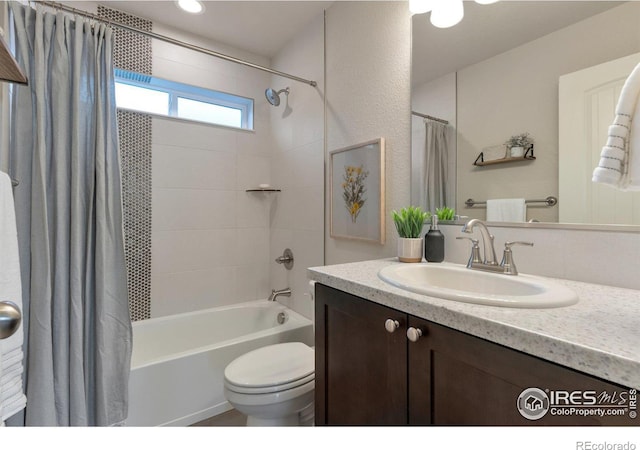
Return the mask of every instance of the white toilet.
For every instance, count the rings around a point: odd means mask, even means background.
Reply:
[[[225,368],[224,395],[233,407],[247,416],[247,426],[285,426],[314,425],[314,388],[315,384],[314,349],[300,342],[274,344],[246,353],[233,361]]]

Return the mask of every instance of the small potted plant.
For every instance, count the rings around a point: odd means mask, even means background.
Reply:
[[[452,220],[454,220],[455,214],[455,210],[451,208],[445,206],[441,208],[436,208],[436,213],[439,221]]]
[[[392,216],[399,236],[398,243],[398,257],[401,262],[421,262],[423,254],[423,240],[421,234],[424,224],[430,217],[430,213],[422,211],[420,207],[410,206],[406,208],[402,208],[399,212],[392,210]]]
[[[531,138],[528,132],[522,133],[522,134],[511,136],[505,143],[508,149],[508,156],[513,157],[524,157],[525,152],[533,143],[533,138]]]

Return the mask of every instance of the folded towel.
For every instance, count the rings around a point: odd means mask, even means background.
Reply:
[[[10,367],[15,364],[22,363],[24,355],[22,349],[23,348],[17,348],[3,355],[2,362],[6,368]]]
[[[616,115],[612,124],[608,130],[608,138],[606,143],[603,147],[598,165],[593,171],[592,182],[607,184],[624,191],[631,190],[640,190],[640,101],[640,63],[633,70],[625,82],[616,106]],[[635,121],[632,119],[638,115],[639,119]]]
[[[0,384],[7,385],[10,381],[14,379],[18,379],[23,372],[23,365],[20,363],[16,363],[8,367],[4,366],[2,375],[0,378]]]
[[[22,384],[20,378],[12,378],[9,382],[5,383],[3,390],[0,396],[0,401],[3,405],[9,401],[11,401],[18,397],[22,394]],[[5,419],[10,416],[6,416]]]
[[[487,200],[487,211],[486,220],[489,221],[518,222],[526,222],[526,206],[525,199],[519,199],[493,199]]]
[[[0,301],[11,301],[22,310],[22,298],[15,213],[11,180],[6,173],[0,172]],[[23,391],[22,377],[23,369],[23,360],[22,348],[24,337],[24,333],[22,323],[17,331],[10,337],[0,340],[0,421],[3,421],[23,408],[26,401]]]
[[[24,409],[26,405],[26,396],[23,394],[21,389],[18,390],[18,394],[4,402],[3,403],[3,418],[1,423],[4,423],[4,420],[14,415]]]

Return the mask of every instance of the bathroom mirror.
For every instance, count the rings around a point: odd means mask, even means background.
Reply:
[[[563,199],[560,180],[568,175],[560,163],[563,150],[559,143],[564,132],[559,125],[559,80],[563,76],[640,52],[640,36],[636,30],[640,17],[640,2],[579,1],[503,1],[483,6],[472,1],[464,1],[465,16],[459,24],[445,30],[430,25],[429,13],[412,16],[412,109],[416,114],[412,114],[412,155],[418,155],[425,151],[425,120],[419,113],[448,121],[448,206],[454,205],[458,215],[485,219],[485,206],[466,207],[465,202],[469,198],[481,203],[494,198],[524,198],[528,200],[543,200],[550,196],[558,198],[558,204],[550,207],[541,202],[527,204],[527,219],[542,222],[531,226],[555,226],[559,223],[583,224],[593,229],[615,224],[615,229],[636,231],[640,222],[600,217],[594,220],[573,217],[563,220]],[[486,160],[503,157],[506,149],[504,143],[510,136],[527,132],[534,138],[536,159],[480,167],[472,165],[482,151]],[[412,204],[420,198],[422,171],[420,164],[412,164],[411,184]],[[631,201],[622,208],[639,209],[640,201]],[[575,190],[590,189],[590,181],[575,185]],[[612,96],[606,100],[612,112],[618,99]],[[570,142],[562,145],[581,146],[583,142]],[[596,159],[590,163],[592,169],[598,164]],[[640,216],[640,211],[631,215]]]

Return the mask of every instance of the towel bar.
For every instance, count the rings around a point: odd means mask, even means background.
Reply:
[[[558,203],[558,198],[551,196],[549,196],[545,199],[539,199],[525,200],[526,205],[527,204],[540,203],[544,203],[544,205],[549,207],[554,206]],[[467,199],[465,203],[466,207],[482,206],[486,206],[486,201],[482,202],[479,202],[472,199]]]

